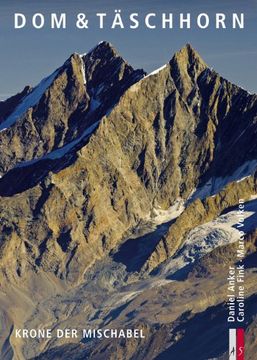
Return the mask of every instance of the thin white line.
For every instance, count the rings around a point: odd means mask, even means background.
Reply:
[[[229,329],[229,360],[236,360],[236,329]]]

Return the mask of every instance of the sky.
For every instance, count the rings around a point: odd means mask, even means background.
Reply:
[[[176,51],[183,47],[186,43],[190,43],[199,52],[206,63],[224,77],[251,92],[257,93],[257,0],[225,0],[221,1],[205,0],[107,0],[36,0],[0,0],[0,43],[1,47],[0,66],[0,99],[4,99],[22,90],[25,85],[35,85],[42,79],[64,63],[67,58],[74,52],[85,53],[102,40],[110,41],[124,58],[135,68],[142,68],[150,72],[168,62]],[[141,20],[148,13],[155,12],[158,20],[162,13],[174,13],[174,20],[178,14],[190,12],[193,20],[200,12],[209,13],[211,25],[207,30],[198,29],[194,26],[190,29],[147,29],[143,26],[135,30],[127,29],[110,29],[110,22],[113,18],[115,9],[120,9],[125,25],[128,24],[127,18],[129,13],[138,11]],[[241,30],[234,30],[230,28],[217,30],[213,27],[214,16],[218,11],[226,14],[230,22],[231,12],[245,12],[245,28]],[[50,29],[49,22],[50,12],[67,13],[67,29],[55,30]],[[38,30],[31,27],[31,18],[33,14],[39,12],[45,15],[46,23],[45,28]],[[90,24],[88,29],[78,30],[75,25],[78,12],[86,13]],[[14,12],[26,14],[27,26],[21,30],[14,29]],[[96,24],[94,16],[98,12],[106,12],[108,18],[105,29],[100,29]]]

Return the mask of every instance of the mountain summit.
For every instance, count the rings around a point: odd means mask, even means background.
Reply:
[[[58,69],[28,93],[19,95],[19,103],[14,103],[13,112],[8,108],[8,114],[4,110],[4,106],[15,100],[8,100],[1,105],[3,109],[2,114],[3,118],[0,126],[0,146],[3,156],[1,157],[0,170],[2,176],[15,166],[36,159],[52,157],[51,153],[55,151],[53,158],[66,152],[65,147],[72,143],[83,142],[83,133],[102,118],[105,114],[109,112],[126,90],[134,83],[144,76],[144,72],[140,70],[135,70],[120,57],[110,44],[105,42],[100,44],[89,53],[85,55],[74,54]],[[59,149],[59,155],[55,152]]]

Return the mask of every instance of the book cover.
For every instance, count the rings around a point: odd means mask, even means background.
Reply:
[[[0,4],[1,79],[0,86],[0,360],[234,360],[257,360],[257,284],[256,280],[257,218],[257,94],[256,1],[227,0],[219,3],[213,1],[93,0],[12,1],[2,0]]]

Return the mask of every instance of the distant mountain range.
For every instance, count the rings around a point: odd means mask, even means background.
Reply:
[[[0,323],[1,359],[97,359],[202,359],[227,359],[226,276],[227,267],[237,261],[236,254],[239,232],[236,228],[236,209],[241,198],[245,203],[246,259],[247,315],[247,359],[254,359],[257,348],[253,335],[256,331],[256,268],[257,224],[257,97],[232,84],[208,67],[191,45],[187,45],[174,55],[168,64],[148,75],[142,70],[134,70],[108,42],[101,42],[85,55],[74,54],[59,68],[33,88],[26,86],[23,91],[0,104],[0,257]],[[15,328],[58,327],[76,328],[95,327],[142,328],[146,335],[145,339],[75,341],[56,339],[46,340],[26,339],[19,342],[14,336]],[[199,330],[197,343],[192,343],[191,335]],[[201,338],[206,330],[206,340]]]

